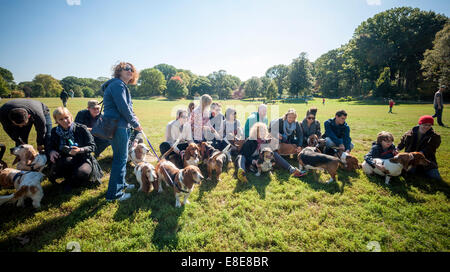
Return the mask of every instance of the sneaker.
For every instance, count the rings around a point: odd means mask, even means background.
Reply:
[[[237,176],[239,181],[247,183],[248,181],[248,180],[245,175],[245,171],[242,169],[238,169],[238,174]]]
[[[112,202],[116,200],[122,202],[120,201],[124,201],[130,198],[131,196],[131,194],[129,193],[124,193],[121,197],[114,199],[105,199],[109,202]]]
[[[297,177],[301,177],[307,174],[307,172],[306,171],[302,171],[296,168],[291,174],[292,176]]]

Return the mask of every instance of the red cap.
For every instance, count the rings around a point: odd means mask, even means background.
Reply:
[[[428,115],[423,115],[425,116],[421,116],[419,120],[419,125],[424,124],[429,124],[434,125],[434,118],[432,116]]]

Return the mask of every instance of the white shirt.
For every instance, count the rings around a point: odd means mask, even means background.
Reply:
[[[191,128],[190,124],[188,122],[183,125],[181,129],[179,120],[175,120],[170,122],[169,122],[166,127],[165,141],[172,145],[176,140],[180,140],[179,144],[185,143],[189,143],[193,142]]]

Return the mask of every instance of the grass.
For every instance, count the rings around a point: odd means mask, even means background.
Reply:
[[[122,203],[107,203],[105,197],[113,151],[109,147],[99,161],[106,174],[100,187],[89,186],[75,189],[70,193],[64,193],[61,186],[51,184],[47,181],[43,182],[44,194],[41,211],[34,211],[31,206],[19,209],[10,204],[0,207],[0,251],[65,251],[68,242],[79,242],[82,251],[365,251],[369,251],[367,244],[371,241],[378,241],[382,251],[450,251],[450,205],[449,201],[450,161],[450,129],[434,126],[435,130],[442,136],[442,143],[437,154],[441,175],[447,182],[439,183],[420,177],[413,177],[407,180],[402,177],[393,179],[390,186],[386,186],[382,178],[368,177],[359,170],[355,173],[339,171],[337,184],[324,184],[329,176],[323,173],[311,173],[299,179],[290,177],[285,170],[276,170],[273,176],[263,175],[259,178],[249,173],[249,184],[239,183],[233,176],[234,168],[222,174],[222,182],[206,181],[196,188],[190,198],[191,204],[180,208],[174,208],[175,200],[171,188],[160,194],[153,192],[148,195],[134,191],[131,199]],[[419,116],[434,113],[431,104],[394,106],[394,114],[389,114],[387,105],[366,105],[355,102],[339,102],[327,98],[325,106],[320,99],[304,104],[280,104],[269,107],[269,120],[280,116],[290,108],[295,108],[302,119],[309,106],[318,106],[318,119],[322,123],[340,109],[346,109],[349,115],[347,120],[351,128],[351,136],[355,145],[354,153],[360,161],[368,151],[378,132],[384,130],[392,132],[398,144],[401,135],[416,124]],[[174,118],[177,107],[186,107],[189,101],[134,100],[134,108],[150,141],[157,150],[164,136],[165,125]],[[237,108],[238,116],[242,123],[251,111],[256,109],[256,102],[222,101],[223,108],[232,105]],[[68,108],[74,114],[86,106],[88,99],[69,99]],[[53,110],[62,104],[59,99],[40,99]],[[11,148],[14,143],[1,130],[0,141]],[[126,179],[131,183],[137,183],[129,165]],[[10,166],[14,158],[7,153],[5,160]],[[444,111],[444,123],[450,124],[450,117]],[[35,145],[34,128],[29,139]],[[13,190],[1,190],[0,194],[10,194]],[[2,99],[0,105],[8,100]]]

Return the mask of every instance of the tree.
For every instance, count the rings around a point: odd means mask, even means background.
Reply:
[[[225,70],[220,70],[212,73],[207,76],[211,83],[212,86],[211,93],[209,94],[213,95],[217,94],[220,99],[226,99],[231,98],[232,94],[232,91],[240,86],[236,83],[240,82],[240,79],[234,76],[227,74]]]
[[[59,81],[52,77],[52,76],[44,74],[37,74],[33,80],[33,83],[42,85],[44,89],[44,96],[49,97],[58,97],[63,89],[63,88],[59,82]]]
[[[207,94],[210,94],[212,89],[212,85],[210,81],[207,77],[203,76],[198,76],[193,82],[192,86],[190,90],[191,94],[191,96]]]
[[[288,66],[281,64],[280,65],[276,65],[271,67],[267,70],[265,76],[275,81],[277,85],[278,92],[280,96],[283,94],[283,89],[287,89],[287,85],[288,81],[287,82],[287,77],[289,70]]]
[[[84,97],[86,97],[91,98],[95,96],[95,91],[91,88],[86,86],[81,89],[81,93],[82,92]],[[75,96],[75,93],[74,94]]]
[[[44,86],[40,83],[33,83],[31,95],[33,97],[44,97],[45,95],[45,91]]]
[[[265,76],[261,77],[260,78],[262,85],[261,87],[259,96],[266,96],[266,92],[268,87],[272,80],[269,78]]]
[[[140,72],[138,83],[138,92],[139,96],[145,97],[162,95],[166,88],[166,81],[162,72],[157,69],[153,68],[148,68],[150,69],[145,69]]]
[[[8,70],[4,68],[0,67],[0,76],[8,83],[9,83],[13,82],[14,78],[12,72],[11,72]]]
[[[391,96],[392,92],[392,88],[390,80],[391,75],[390,68],[386,66],[376,82],[376,85],[375,96],[387,98]]]
[[[276,98],[278,93],[277,86],[275,82],[275,80],[272,80],[268,86],[266,90],[266,96],[267,100],[271,101]]]
[[[179,76],[175,76],[171,78],[167,84],[167,96],[172,99],[184,97],[188,94],[188,90],[183,81]]]
[[[162,63],[164,64],[159,64],[154,66],[153,68],[157,69],[162,72],[165,78],[166,82],[167,82],[177,73],[177,69],[174,66],[166,64]]]
[[[289,90],[290,94],[298,96],[299,94],[308,93],[310,92],[313,85],[313,79],[311,74],[312,66],[307,58],[307,54],[303,51],[298,58],[294,59],[289,68],[289,72],[288,76],[289,80]]]
[[[262,84],[261,80],[257,77],[251,77],[245,84],[245,93],[246,97],[253,98],[254,100],[254,98],[259,96],[261,88],[262,88]]]
[[[9,89],[7,81],[1,76],[0,77],[0,97],[9,97],[10,93],[11,95],[11,90]]]
[[[421,62],[421,67],[423,71],[423,74],[427,80],[430,80],[436,84],[443,84],[448,86],[450,83],[450,62],[449,64],[450,56],[450,23],[447,23],[443,29],[437,33],[434,41],[433,42],[433,49],[427,49],[424,54],[424,58]]]

